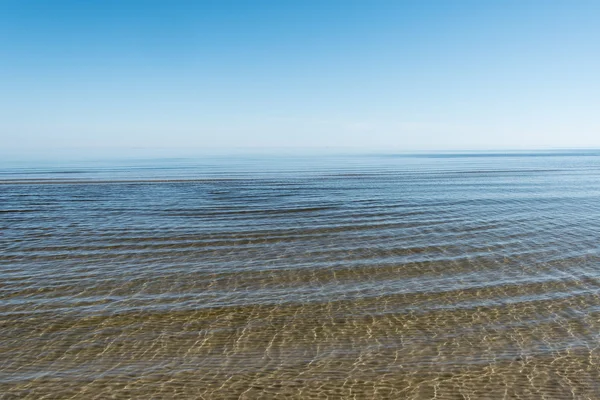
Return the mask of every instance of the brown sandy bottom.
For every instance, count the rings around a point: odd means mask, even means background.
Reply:
[[[457,308],[395,313],[390,310],[391,304],[417,301],[419,296],[399,296],[395,298],[362,299],[321,304],[234,307],[174,312],[145,312],[98,316],[29,317],[25,322],[17,316],[2,320],[3,338],[1,399],[201,398],[296,398],[519,399],[561,399],[566,398],[597,399],[600,394],[600,349],[587,345],[600,329],[599,313],[591,311],[597,300],[595,296],[462,309]],[[579,319],[561,317],[561,310],[585,306],[591,310]]]

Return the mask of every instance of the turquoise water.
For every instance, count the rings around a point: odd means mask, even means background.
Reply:
[[[2,162],[0,171],[0,399],[8,398],[412,398],[416,399],[549,398],[600,398],[600,151],[559,151],[555,152],[248,156],[75,161]]]

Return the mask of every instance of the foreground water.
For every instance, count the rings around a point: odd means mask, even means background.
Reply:
[[[209,398],[408,398],[413,399],[600,398],[600,152],[553,152],[549,153],[324,156],[316,157],[212,157],[102,162],[5,164],[0,170],[0,399]]]

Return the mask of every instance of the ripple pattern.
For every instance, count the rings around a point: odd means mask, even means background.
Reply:
[[[330,398],[457,399],[598,399],[600,390],[600,155],[576,152],[561,154],[525,154],[505,156],[351,156],[323,158],[252,158],[155,161],[148,165],[72,166],[58,169],[3,167],[0,180],[0,399],[204,398],[209,399]]]

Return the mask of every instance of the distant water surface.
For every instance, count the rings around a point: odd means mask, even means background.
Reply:
[[[600,151],[564,151],[558,152],[249,156],[62,162],[2,162],[0,170],[0,399],[256,398],[368,398],[423,399],[600,398]]]

